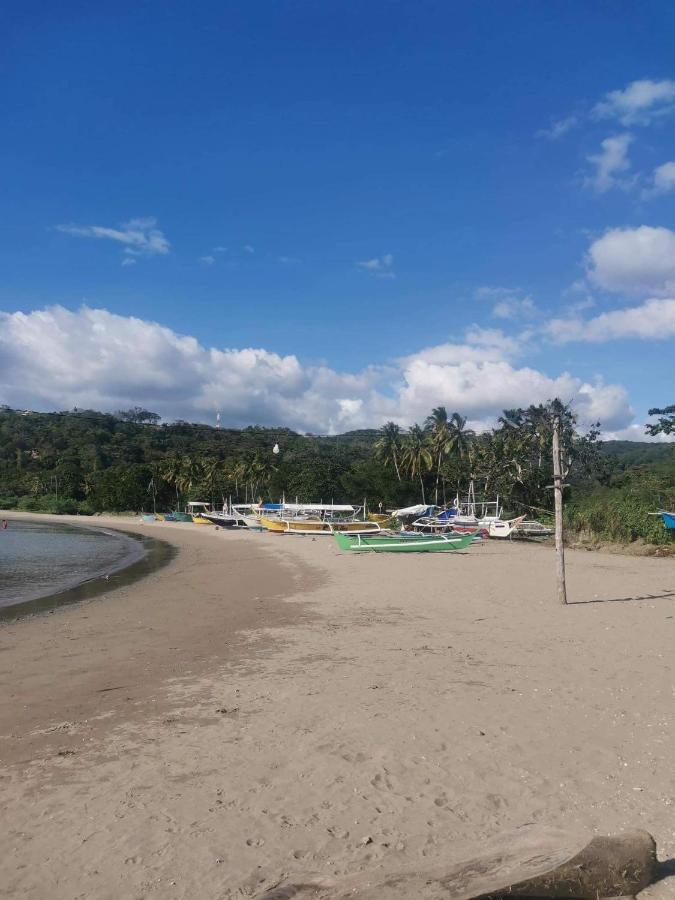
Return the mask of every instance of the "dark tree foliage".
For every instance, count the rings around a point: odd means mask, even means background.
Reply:
[[[554,414],[562,418],[564,462],[568,471],[566,497],[576,527],[596,530],[609,496],[627,516],[615,512],[614,522],[623,521],[621,533],[641,534],[640,523],[647,511],[670,503],[675,476],[675,445],[600,443],[598,428],[579,435],[573,410],[557,401],[521,409],[505,410],[492,431],[476,434],[467,428],[463,415],[436,406],[423,426],[404,428],[390,421],[379,430],[362,430],[335,436],[306,436],[284,428],[251,427],[237,430],[184,422],[158,424],[153,413],[140,409],[114,415],[89,410],[55,413],[27,413],[0,406],[0,507],[59,512],[134,511],[183,507],[190,499],[216,503],[288,499],[360,503],[366,498],[370,511],[419,503],[423,495],[429,502],[449,503],[473,481],[477,496],[500,499],[507,513],[541,516],[552,507],[551,431]],[[586,524],[585,511],[589,507],[585,498],[592,498],[593,514]],[[655,534],[658,521],[651,517],[648,524]]]
[[[657,423],[646,425],[646,433],[652,436],[660,434],[671,434],[675,433],[675,405],[670,405],[663,408],[653,408],[648,411],[649,416],[658,416],[660,417]]]

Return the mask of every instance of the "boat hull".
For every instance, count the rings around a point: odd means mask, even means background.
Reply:
[[[675,513],[671,513],[663,511],[661,515],[664,526],[668,529],[675,529]]]
[[[366,521],[340,522],[330,522],[321,520],[269,518],[262,515],[260,519],[260,524],[269,531],[274,533],[316,535],[346,534],[359,535],[378,534],[381,530],[377,523]]]
[[[360,552],[400,552],[404,553],[433,552],[447,552],[466,549],[474,539],[474,534],[415,535],[409,534],[405,536],[389,536],[385,535],[373,536],[352,535],[336,533],[335,539],[339,547],[344,550]]]

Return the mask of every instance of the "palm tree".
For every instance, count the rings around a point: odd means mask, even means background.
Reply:
[[[451,417],[448,427],[450,435],[449,446],[449,451],[461,459],[468,455],[470,465],[471,463],[471,446],[475,436],[475,432],[465,428],[467,419],[458,413],[454,412]]]
[[[400,427],[395,423],[389,420],[380,430],[380,436],[375,443],[374,448],[376,458],[383,462],[385,466],[393,464],[399,481],[401,480],[399,464],[399,456],[401,453],[401,432]]]
[[[435,504],[438,504],[438,488],[441,475],[441,466],[443,459],[452,447],[452,433],[449,426],[447,411],[443,405],[433,409],[431,414],[426,418],[425,427],[429,434],[429,442],[436,464]]]
[[[423,474],[431,468],[433,460],[431,451],[427,443],[427,436],[423,428],[416,424],[410,428],[403,445],[402,452],[403,463],[411,478],[419,477],[422,495],[422,502],[426,504],[424,488]]]
[[[220,460],[214,457],[207,457],[200,460],[201,476],[201,480],[208,493],[212,506],[214,502],[214,495],[218,487],[222,480],[222,464]],[[223,507],[225,499],[223,496]]]
[[[180,495],[179,486],[180,476],[183,466],[183,459],[178,453],[166,459],[162,468],[162,476],[168,483],[174,486],[176,494],[176,503],[178,508]]]

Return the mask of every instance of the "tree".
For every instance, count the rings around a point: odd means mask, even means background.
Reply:
[[[400,428],[396,423],[389,421],[380,429],[379,436],[375,443],[374,448],[375,456],[387,466],[393,464],[399,482],[401,478],[399,464],[399,459],[401,452],[401,432]]]
[[[403,444],[403,463],[411,478],[419,477],[422,495],[422,502],[426,504],[423,475],[432,467],[432,454],[427,443],[427,436],[423,428],[416,424],[410,428]]]
[[[438,490],[441,473],[441,467],[443,459],[448,453],[452,446],[452,437],[446,408],[442,405],[433,409],[431,414],[426,418],[425,427],[428,431],[430,448],[436,464],[435,503],[438,504]]]
[[[649,416],[660,416],[658,423],[646,424],[646,433],[652,436],[660,434],[675,434],[675,405],[670,405],[663,408],[653,408],[648,411]]]
[[[135,424],[157,424],[161,419],[160,415],[137,406],[126,410],[121,410],[116,413],[117,417],[123,421]]]

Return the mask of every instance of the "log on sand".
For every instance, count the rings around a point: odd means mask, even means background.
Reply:
[[[393,873],[364,873],[337,879],[333,882],[304,880],[279,886],[264,894],[260,900],[285,900],[300,894],[331,900],[412,900],[496,900],[503,897],[540,898],[572,898],[579,900],[633,897],[656,879],[657,863],[654,838],[645,831],[633,831],[610,837],[591,837],[586,833],[561,831],[549,828],[528,827],[500,835],[484,843],[480,856],[441,868]]]

